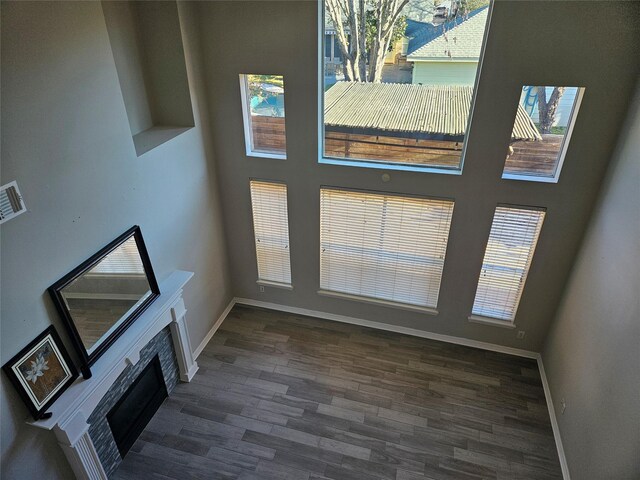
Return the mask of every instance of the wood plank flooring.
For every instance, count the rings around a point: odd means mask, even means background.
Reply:
[[[198,359],[200,369],[191,383],[179,384],[148,425],[114,476],[119,480],[144,479],[337,480],[380,479],[401,480],[562,479],[539,372],[535,361],[461,346],[284,313],[236,306]]]

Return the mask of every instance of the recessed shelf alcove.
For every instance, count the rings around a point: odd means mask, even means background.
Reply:
[[[149,2],[145,1],[102,1],[102,7],[136,152],[139,156],[195,126],[191,101],[177,5],[176,1]]]

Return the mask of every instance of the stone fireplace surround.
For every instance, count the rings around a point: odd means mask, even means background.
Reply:
[[[179,371],[169,328],[165,327],[162,331],[155,336],[140,352],[140,359],[137,364],[128,366],[121,374],[98,404],[88,419],[89,429],[89,434],[106,475],[110,478],[122,460],[120,453],[113,436],[107,418],[109,412],[142,372],[157,355],[159,357],[162,373],[167,391],[170,394],[179,381]]]
[[[47,419],[27,422],[36,427],[53,431],[77,478],[81,480],[107,480],[122,461],[106,419],[106,414],[154,357],[159,356],[166,387],[169,394],[179,380],[190,382],[199,367],[194,359],[185,320],[186,309],[182,297],[183,288],[193,275],[193,272],[175,271],[160,286],[160,295],[91,368],[93,376],[89,379],[78,378],[48,410],[53,415]]]

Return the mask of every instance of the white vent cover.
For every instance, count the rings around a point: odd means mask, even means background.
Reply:
[[[25,212],[26,208],[18,188],[17,182],[14,181],[0,187],[0,224],[1,224]]]

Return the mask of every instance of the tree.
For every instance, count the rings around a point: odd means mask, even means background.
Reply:
[[[539,126],[541,134],[546,134],[551,133],[551,130],[559,104],[566,87],[555,87],[550,96],[548,102],[546,96],[546,87],[542,86],[537,87],[538,110],[539,114]]]
[[[401,15],[403,8],[408,4],[409,0],[325,0],[326,11],[334,26],[343,61],[343,70],[346,80],[377,83],[381,82],[385,54],[392,48],[392,41],[403,35],[406,24],[406,20]]]

